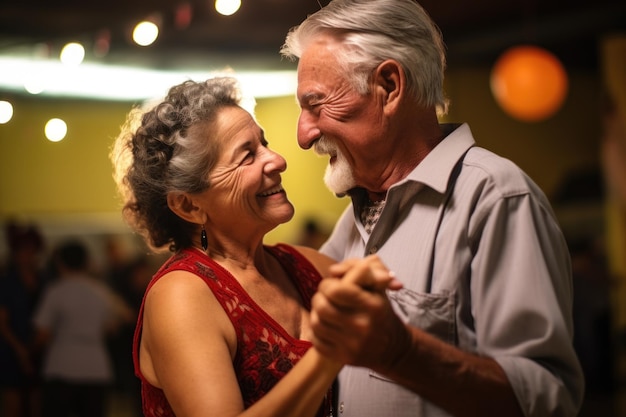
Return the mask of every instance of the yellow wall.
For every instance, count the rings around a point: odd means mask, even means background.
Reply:
[[[61,213],[80,213],[99,212],[115,210],[114,191],[108,154],[108,149],[124,118],[124,114],[130,108],[130,104],[67,101],[27,100],[15,98],[14,102],[14,117],[8,124],[0,125],[0,216],[19,214],[26,216]],[[54,117],[64,118],[68,125],[68,134],[62,142],[54,143],[45,139],[43,129],[47,120]]]
[[[50,100],[22,97],[13,99],[15,112],[12,122],[0,126],[0,221],[15,215],[28,220],[58,225],[56,230],[65,227],[68,233],[77,233],[76,226],[102,233],[108,228],[119,228],[119,208],[112,179],[108,154],[109,148],[131,104],[65,100]],[[597,148],[600,129],[598,111],[599,83],[595,73],[571,73],[571,88],[565,107],[550,121],[531,124],[518,122],[505,115],[496,105],[488,89],[489,68],[467,68],[450,70],[446,81],[448,94],[452,102],[448,120],[469,121],[480,145],[498,152],[519,164],[550,195],[567,170],[580,166],[588,166],[597,163]],[[315,217],[329,228],[347,204],[347,199],[337,199],[323,186],[322,177],[327,160],[298,147],[295,138],[298,109],[293,97],[258,99],[256,114],[267,135],[271,147],[286,157],[288,168],[283,177],[288,196],[296,207],[296,216],[291,223],[280,227],[268,236],[267,242],[296,241],[304,218]],[[67,121],[69,128],[67,137],[59,143],[48,142],[43,136],[43,125],[50,117],[61,117]]]
[[[599,117],[600,107],[600,82],[595,73],[585,72],[570,72],[570,89],[563,107],[552,118],[536,123],[526,123],[515,120],[507,115],[498,107],[489,90],[489,68],[465,68],[461,70],[450,70],[447,79],[446,90],[452,101],[448,119],[456,121],[468,121],[478,144],[512,160],[528,173],[548,195],[552,194],[566,172],[579,167],[587,167],[599,164],[598,153],[601,130]]]
[[[61,234],[65,228],[69,234],[120,232],[126,226],[120,221],[119,204],[111,174],[111,167],[108,157],[109,149],[132,103],[107,103],[92,101],[54,100],[40,100],[29,98],[13,98],[15,114],[11,122],[0,126],[0,219],[15,217],[40,224],[51,233]],[[296,207],[296,215],[293,221],[275,230],[267,236],[266,242],[297,241],[303,220],[314,216],[325,228],[330,228],[347,203],[347,199],[338,199],[325,188],[321,179],[327,162],[312,152],[305,152],[298,147],[295,137],[298,108],[292,96],[270,99],[259,99],[256,109],[257,118],[265,130],[271,147],[288,159],[288,169],[282,176],[289,197]],[[68,134],[62,142],[52,143],[45,139],[43,129],[45,122],[52,117],[62,118],[68,123]]]
[[[296,139],[296,125],[299,112],[299,108],[293,97],[259,100],[256,110],[256,117],[265,130],[270,147],[276,150],[287,159],[287,169],[283,176],[283,183],[289,198],[294,204],[296,211],[294,218],[289,224],[283,225],[268,235],[266,241],[271,242],[283,241],[294,242],[299,238],[299,234],[304,221],[308,218],[315,218],[322,227],[330,230],[339,215],[349,203],[348,199],[339,199],[327,189],[323,183],[322,178],[327,162],[327,158],[323,158],[312,151],[306,151],[299,148]]]

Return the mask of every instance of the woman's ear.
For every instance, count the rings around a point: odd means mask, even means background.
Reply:
[[[383,93],[383,103],[386,112],[393,111],[398,107],[400,102],[404,95],[404,90],[406,86],[406,80],[404,71],[400,64],[397,61],[389,59],[390,60],[383,61],[375,70],[373,79],[376,87]]]
[[[177,215],[183,219],[191,223],[202,224],[205,222],[205,216],[203,211],[195,202],[192,196],[188,193],[172,192],[167,195],[167,203],[169,208]]]

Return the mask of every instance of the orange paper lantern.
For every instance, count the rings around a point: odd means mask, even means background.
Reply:
[[[559,110],[567,94],[568,80],[567,74],[560,61],[551,53],[544,49],[533,46],[518,46],[505,51],[497,60],[492,70],[490,81],[492,92],[497,102],[505,112],[515,118],[523,121],[532,122],[543,120],[551,116]]]

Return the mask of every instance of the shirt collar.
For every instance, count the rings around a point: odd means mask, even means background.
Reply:
[[[445,194],[449,179],[456,164],[469,148],[476,144],[468,124],[464,123],[462,124],[442,124],[441,126],[446,136],[406,177],[390,187],[389,193],[393,193],[393,188],[409,186],[417,191],[425,185],[442,194]],[[367,200],[367,194],[364,189],[357,187],[349,192],[356,207],[361,207]]]
[[[446,134],[445,138],[417,165],[409,175],[395,185],[396,186],[409,181],[420,183],[433,189],[443,194],[446,190],[451,175],[454,168],[457,163],[467,150],[475,144],[475,142],[468,124],[442,124],[442,128]]]

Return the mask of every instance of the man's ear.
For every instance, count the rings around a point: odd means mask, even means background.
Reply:
[[[183,219],[191,223],[202,224],[206,221],[204,212],[195,202],[190,194],[178,192],[170,192],[167,197],[167,203],[169,208],[177,215]]]
[[[397,61],[389,59],[379,64],[374,73],[374,79],[375,87],[381,90],[383,94],[383,103],[386,112],[395,111],[404,95],[404,91],[406,84],[406,80],[404,71],[400,64]]]

